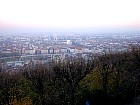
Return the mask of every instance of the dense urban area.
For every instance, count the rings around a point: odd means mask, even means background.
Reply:
[[[39,34],[33,34],[5,35],[0,35],[0,63],[3,69],[13,68],[16,69],[16,68],[26,66],[30,64],[35,64],[39,62],[41,63],[45,63],[49,62],[53,60],[58,62],[59,60],[63,61],[72,57],[76,57],[74,58],[81,57],[86,58],[92,54],[103,54],[111,52],[119,52],[129,50],[130,45],[139,45],[140,43],[140,36],[136,34],[85,34],[78,34],[58,33],[49,33],[45,34],[37,35]]]

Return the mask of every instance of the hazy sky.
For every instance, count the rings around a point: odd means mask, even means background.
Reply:
[[[40,29],[38,30],[45,29],[76,29],[94,29],[101,28],[99,29],[108,28],[116,28],[135,29],[139,30],[140,28],[140,0],[0,0],[0,31],[9,31],[19,29],[23,30],[30,29]]]

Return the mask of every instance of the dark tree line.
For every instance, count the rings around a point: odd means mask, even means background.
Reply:
[[[135,97],[139,96],[140,94],[140,48],[137,46],[131,48],[132,50],[126,52],[114,53],[106,54],[98,56],[91,56],[86,60],[81,58],[68,60],[64,62],[60,62],[49,65],[44,65],[38,64],[33,67],[27,67],[14,74],[7,73],[1,70],[0,75],[0,105],[39,105],[85,105],[86,101],[89,101],[91,104],[100,105],[106,104],[111,105],[120,105],[126,103],[130,101]]]

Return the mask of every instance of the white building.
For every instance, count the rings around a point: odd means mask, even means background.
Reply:
[[[92,49],[87,48],[83,48],[83,52],[86,53],[91,53],[92,51]]]
[[[71,45],[73,43],[69,40],[67,40],[67,45]]]
[[[83,49],[81,48],[76,48],[75,51],[75,53],[83,53]]]
[[[41,52],[41,54],[48,54],[48,49],[42,49]]]
[[[68,49],[67,51],[67,48],[61,48],[60,51],[62,53],[67,53]]]
[[[70,48],[68,49],[70,53],[75,53],[75,48]]]
[[[25,49],[24,52],[26,54],[35,54],[35,49]]]

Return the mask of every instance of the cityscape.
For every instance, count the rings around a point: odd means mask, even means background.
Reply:
[[[0,0],[0,105],[140,105],[140,12],[140,0]]]
[[[130,47],[136,45],[136,46],[140,45],[140,35],[138,34],[106,34],[97,34],[87,33],[83,34],[67,33],[48,33],[39,35],[37,34],[29,34],[25,33],[27,34],[13,35],[1,35],[0,38],[0,63],[2,68],[8,70],[13,69],[17,69],[21,67],[24,67],[31,64],[34,65],[37,63],[45,64],[51,62],[52,60],[56,62],[60,62],[59,61],[63,62],[68,59],[82,57],[80,58],[87,59],[89,56],[94,55],[100,55],[119,52],[126,51],[130,50]]]

